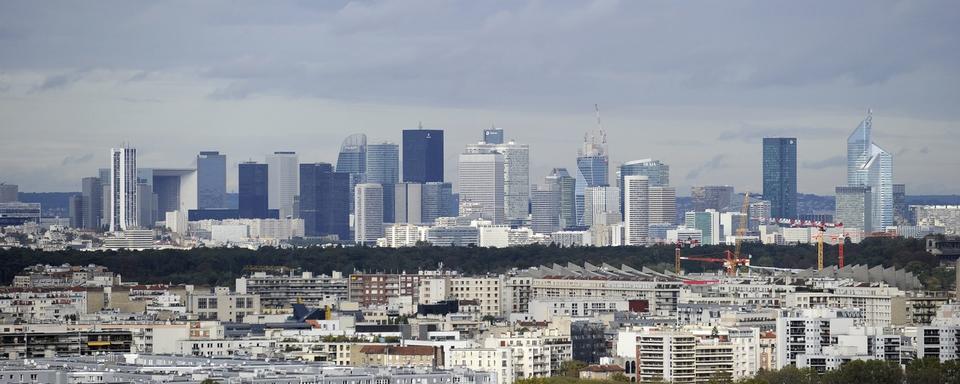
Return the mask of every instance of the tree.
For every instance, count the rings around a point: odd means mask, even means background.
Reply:
[[[585,362],[577,360],[569,360],[561,363],[560,369],[562,376],[570,377],[579,378],[579,373],[582,369],[587,367],[587,364]]]
[[[917,359],[912,361],[906,366],[905,373],[906,384],[938,384],[946,381],[943,372],[940,361],[934,358],[928,357],[929,358]]]
[[[624,373],[620,372],[616,372],[610,376],[610,380],[611,380],[615,382],[630,382],[630,380]]]
[[[213,379],[208,378],[206,379],[202,380],[200,384],[218,384],[219,382]]]

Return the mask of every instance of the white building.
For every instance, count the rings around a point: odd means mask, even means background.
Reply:
[[[528,218],[530,195],[529,156],[529,146],[525,144],[518,144],[512,140],[506,143],[497,144],[481,142],[476,144],[471,144],[467,146],[465,153],[487,153],[496,152],[503,156],[504,165],[503,169],[504,175],[503,179],[504,185],[503,191],[504,197],[504,219],[513,224],[525,222]]]
[[[378,239],[384,236],[383,219],[384,215],[383,196],[383,188],[380,184],[366,183],[356,184],[354,193],[355,201],[355,241],[360,244],[374,245]]]
[[[698,229],[694,229],[681,226],[667,231],[666,241],[669,243],[675,243],[680,242],[694,244],[692,243],[703,244],[702,231]]]
[[[451,350],[449,358],[450,362],[455,366],[462,367],[482,372],[491,372],[496,373],[497,380],[497,384],[513,384],[516,379],[513,351],[515,349],[511,347],[500,347],[480,348],[474,347],[472,348],[456,348]]]
[[[291,217],[295,214],[293,210],[294,197],[299,195],[299,163],[297,153],[282,150],[266,156],[266,163],[268,167],[268,208],[279,210],[279,217],[284,218]]]
[[[426,241],[426,237],[427,227],[404,223],[400,223],[387,226],[384,231],[384,237],[378,240],[378,246],[384,247],[395,248],[411,246],[415,246],[419,241]]]
[[[624,298],[588,297],[567,298],[565,297],[539,297],[528,302],[528,310],[531,317],[534,321],[544,321],[551,322],[556,317],[584,317],[588,318],[611,313],[628,311],[628,300]]]
[[[648,242],[649,211],[649,178],[646,176],[639,176],[632,175],[628,176],[624,176],[623,186],[624,190],[624,229],[625,233],[624,240],[625,245],[646,245]]]
[[[136,148],[123,147],[111,149],[110,194],[110,203],[109,231],[114,232],[138,228],[137,213],[137,186],[138,182],[137,173]]]
[[[593,242],[590,231],[557,231],[550,234],[550,241],[555,244],[562,247],[581,246],[588,246],[593,245]]]
[[[484,218],[492,220],[494,224],[501,224],[505,220],[504,197],[504,155],[493,151],[483,152],[469,152],[469,147],[467,152],[459,155],[459,167],[458,171],[459,193],[461,203],[468,202],[479,204]]]
[[[618,187],[601,186],[599,187],[586,187],[584,194],[584,215],[583,213],[584,226],[590,227],[596,223],[605,222],[604,216],[612,213],[619,217],[620,201],[620,191]]]
[[[649,224],[674,224],[676,221],[676,188],[668,186],[649,186]]]
[[[211,226],[211,240],[215,242],[224,243],[235,243],[244,241],[248,239],[248,227],[243,224],[217,224]]]

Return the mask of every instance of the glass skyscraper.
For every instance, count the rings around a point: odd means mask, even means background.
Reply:
[[[350,240],[349,216],[349,173],[334,172],[333,165],[326,163],[316,163],[314,164],[300,164],[300,218],[304,220],[305,235],[314,237],[336,235],[340,241]]]
[[[197,204],[199,209],[221,208],[225,208],[226,186],[226,156],[216,151],[201,151],[197,157]]]
[[[365,165],[366,163],[365,182],[380,184],[383,188],[383,221],[389,223],[395,222],[395,190],[394,186],[399,182],[399,149],[397,144],[385,142],[378,144],[367,144]]]
[[[354,213],[354,187],[358,184],[366,182],[364,176],[366,169],[366,152],[367,138],[365,134],[352,134],[345,139],[342,143],[340,149],[336,166],[336,172],[346,173],[350,174],[350,211]]]
[[[629,161],[620,165],[617,171],[618,185],[621,191],[620,202],[620,211],[622,215],[625,214],[624,203],[625,205],[624,190],[624,178],[627,176],[648,176],[648,187],[663,187],[669,185],[669,166],[658,160],[648,159],[637,160]]]
[[[771,202],[771,216],[778,218],[787,218],[792,219],[797,218],[797,142],[796,138],[763,138],[762,172],[763,186],[763,198]]]
[[[577,226],[576,193],[576,179],[569,174],[566,168],[554,168],[549,175],[545,177],[545,183],[550,184],[555,184],[558,188],[559,192],[559,208],[560,220],[559,224],[561,229]]]
[[[239,198],[239,218],[269,218],[268,199],[268,165],[254,162],[245,162],[239,164],[238,186]]]
[[[881,231],[883,227],[893,225],[894,221],[893,192],[893,156],[872,141],[872,112],[868,112],[867,116],[847,139],[847,177],[849,186],[869,186],[872,194],[870,207],[872,222],[872,228],[865,228],[864,231]]]
[[[403,130],[403,181],[420,183],[433,182],[443,182],[444,164],[443,130],[430,130],[422,129]]]

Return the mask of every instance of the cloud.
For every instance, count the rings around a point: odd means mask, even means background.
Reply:
[[[720,169],[728,166],[725,160],[728,156],[725,154],[719,154],[714,156],[706,162],[689,171],[686,176],[686,180],[693,180],[699,177],[703,173],[708,171]]]
[[[94,157],[93,153],[88,153],[83,155],[77,156],[73,155],[67,156],[61,161],[61,166],[84,164],[90,162]]]
[[[738,140],[744,142],[754,142],[762,140],[765,137],[809,137],[814,136],[836,134],[837,130],[823,127],[785,126],[764,126],[744,123],[738,130],[722,131],[716,140],[727,141]]]
[[[846,155],[838,155],[831,157],[814,161],[806,161],[802,162],[802,167],[806,169],[819,170],[827,168],[841,167],[846,165]]]

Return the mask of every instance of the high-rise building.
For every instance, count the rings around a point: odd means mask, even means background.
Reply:
[[[332,165],[326,163],[300,164],[300,218],[304,220],[305,236],[318,237],[335,235],[340,241],[346,241],[350,239],[349,217],[349,174],[345,173],[334,172]]]
[[[383,186],[384,211],[383,218],[384,222],[392,223],[395,222],[395,190],[394,185],[399,182],[399,146],[394,143],[384,142],[377,144],[368,144],[366,148],[366,165],[365,182],[380,184]]]
[[[252,162],[244,162],[239,164],[238,186],[239,198],[239,218],[260,219],[271,218],[268,202],[269,200],[269,189],[268,185],[269,175],[269,169],[267,164]]]
[[[492,127],[492,128],[483,130],[483,135],[482,142],[489,144],[504,144],[504,133],[502,128],[498,128]]]
[[[722,236],[722,232],[720,222],[720,213],[712,209],[706,211],[686,212],[684,226],[687,228],[700,230],[702,235],[702,243],[705,245],[718,245]]]
[[[669,186],[669,166],[658,160],[648,159],[640,159],[626,162],[619,166],[617,172],[617,185],[621,190],[620,209],[621,213],[625,213],[624,204],[625,204],[624,191],[624,177],[632,175],[647,176],[650,187]]]
[[[763,138],[762,176],[763,180],[763,198],[771,202],[771,213],[774,217],[795,219],[797,215],[797,138]]]
[[[377,239],[383,237],[384,233],[383,228],[383,186],[375,183],[362,183],[356,185],[354,194],[355,198],[355,242],[359,244],[364,244],[369,245],[376,244]]]
[[[81,212],[82,219],[79,227],[90,230],[96,230],[100,228],[102,208],[103,198],[102,183],[98,177],[87,177],[82,179],[81,198],[82,211]]]
[[[110,190],[110,215],[109,228],[111,232],[121,231],[138,228],[137,213],[137,187],[138,183],[136,153],[136,148],[125,147],[111,149]]]
[[[893,156],[872,141],[872,112],[868,112],[867,116],[847,139],[847,172],[848,186],[870,186],[872,195],[871,202],[872,227],[866,230],[877,231],[894,224],[893,191]]]
[[[471,144],[467,146],[465,153],[483,153],[496,152],[502,154],[504,159],[504,201],[505,219],[512,225],[522,225],[528,218],[530,198],[529,159],[529,146],[525,144],[519,144],[511,141],[507,143],[495,144],[485,143]]]
[[[733,200],[734,190],[734,186],[697,186],[691,187],[691,196],[693,203],[693,211],[703,211],[709,209],[720,211],[725,209],[730,206]]]
[[[395,223],[403,223],[418,224],[428,223],[432,224],[432,221],[426,223],[422,216],[424,210],[423,199],[423,191],[425,184],[419,183],[396,183],[394,189],[394,199],[393,206],[395,211],[393,215]]]
[[[588,187],[585,191],[584,202],[583,225],[589,227],[599,223],[606,224],[607,219],[603,218],[608,215],[616,215],[618,219],[621,217],[619,210],[620,204],[619,200],[620,196],[619,188],[606,186],[599,187]]]
[[[444,165],[443,130],[427,130],[421,129],[403,130],[403,181],[423,183],[430,182],[443,182]]]
[[[845,228],[858,229],[868,232],[872,231],[873,223],[872,212],[870,208],[872,205],[872,192],[870,186],[841,186],[836,188],[834,222],[843,223]]]
[[[598,131],[594,133],[589,133],[585,135],[582,149],[578,152],[577,163],[577,171],[575,189],[575,201],[577,221],[577,225],[584,226],[585,192],[588,187],[604,187],[609,186],[609,162],[605,132],[599,124],[599,110],[598,112]]]
[[[531,229],[536,233],[540,233],[549,234],[561,230],[561,185],[548,182],[541,185],[534,185],[531,192]]]
[[[70,221],[70,228],[82,228],[82,226],[84,219],[83,215],[85,211],[82,195],[71,195],[68,199],[68,213]]]
[[[269,197],[269,208],[278,210],[280,219],[294,216],[293,208],[295,196],[299,195],[299,179],[298,165],[299,161],[296,153],[291,151],[278,151],[266,156],[266,163],[269,168],[269,181],[268,185]]]
[[[13,202],[18,201],[18,185],[12,184],[0,183],[0,203]]]
[[[366,152],[367,138],[365,134],[352,134],[345,139],[342,143],[340,149],[336,166],[336,172],[346,173],[350,174],[350,212],[354,212],[354,204],[355,202],[353,197],[355,185],[361,183],[365,182],[364,175],[366,171]]]
[[[226,156],[216,151],[201,151],[197,157],[197,204],[199,209],[225,208],[226,188]]]
[[[649,222],[651,225],[656,224],[666,224],[671,225],[676,222],[676,191],[674,187],[666,186],[650,186],[648,191],[649,193]]]
[[[911,211],[906,201],[906,189],[905,184],[893,184],[893,195],[894,217],[894,223],[899,226],[913,225],[914,221]]]
[[[457,204],[452,192],[453,188],[451,183],[437,182],[431,182],[422,184],[421,207],[421,221],[425,224],[433,224],[438,217],[446,217],[457,216],[458,213]]]
[[[483,217],[494,222],[494,224],[502,224],[504,220],[504,155],[494,151],[483,153],[464,153],[459,156],[458,184],[461,206],[465,201],[480,205]]]
[[[545,177],[545,184],[553,184],[558,187],[559,199],[560,224],[561,229],[573,227],[577,225],[576,187],[576,179],[571,176],[565,168],[554,168],[549,175]]]
[[[647,245],[649,232],[648,234],[650,219],[649,180],[649,176],[633,175],[628,175],[623,177],[623,195],[626,201],[623,203],[624,207],[624,245]]]

